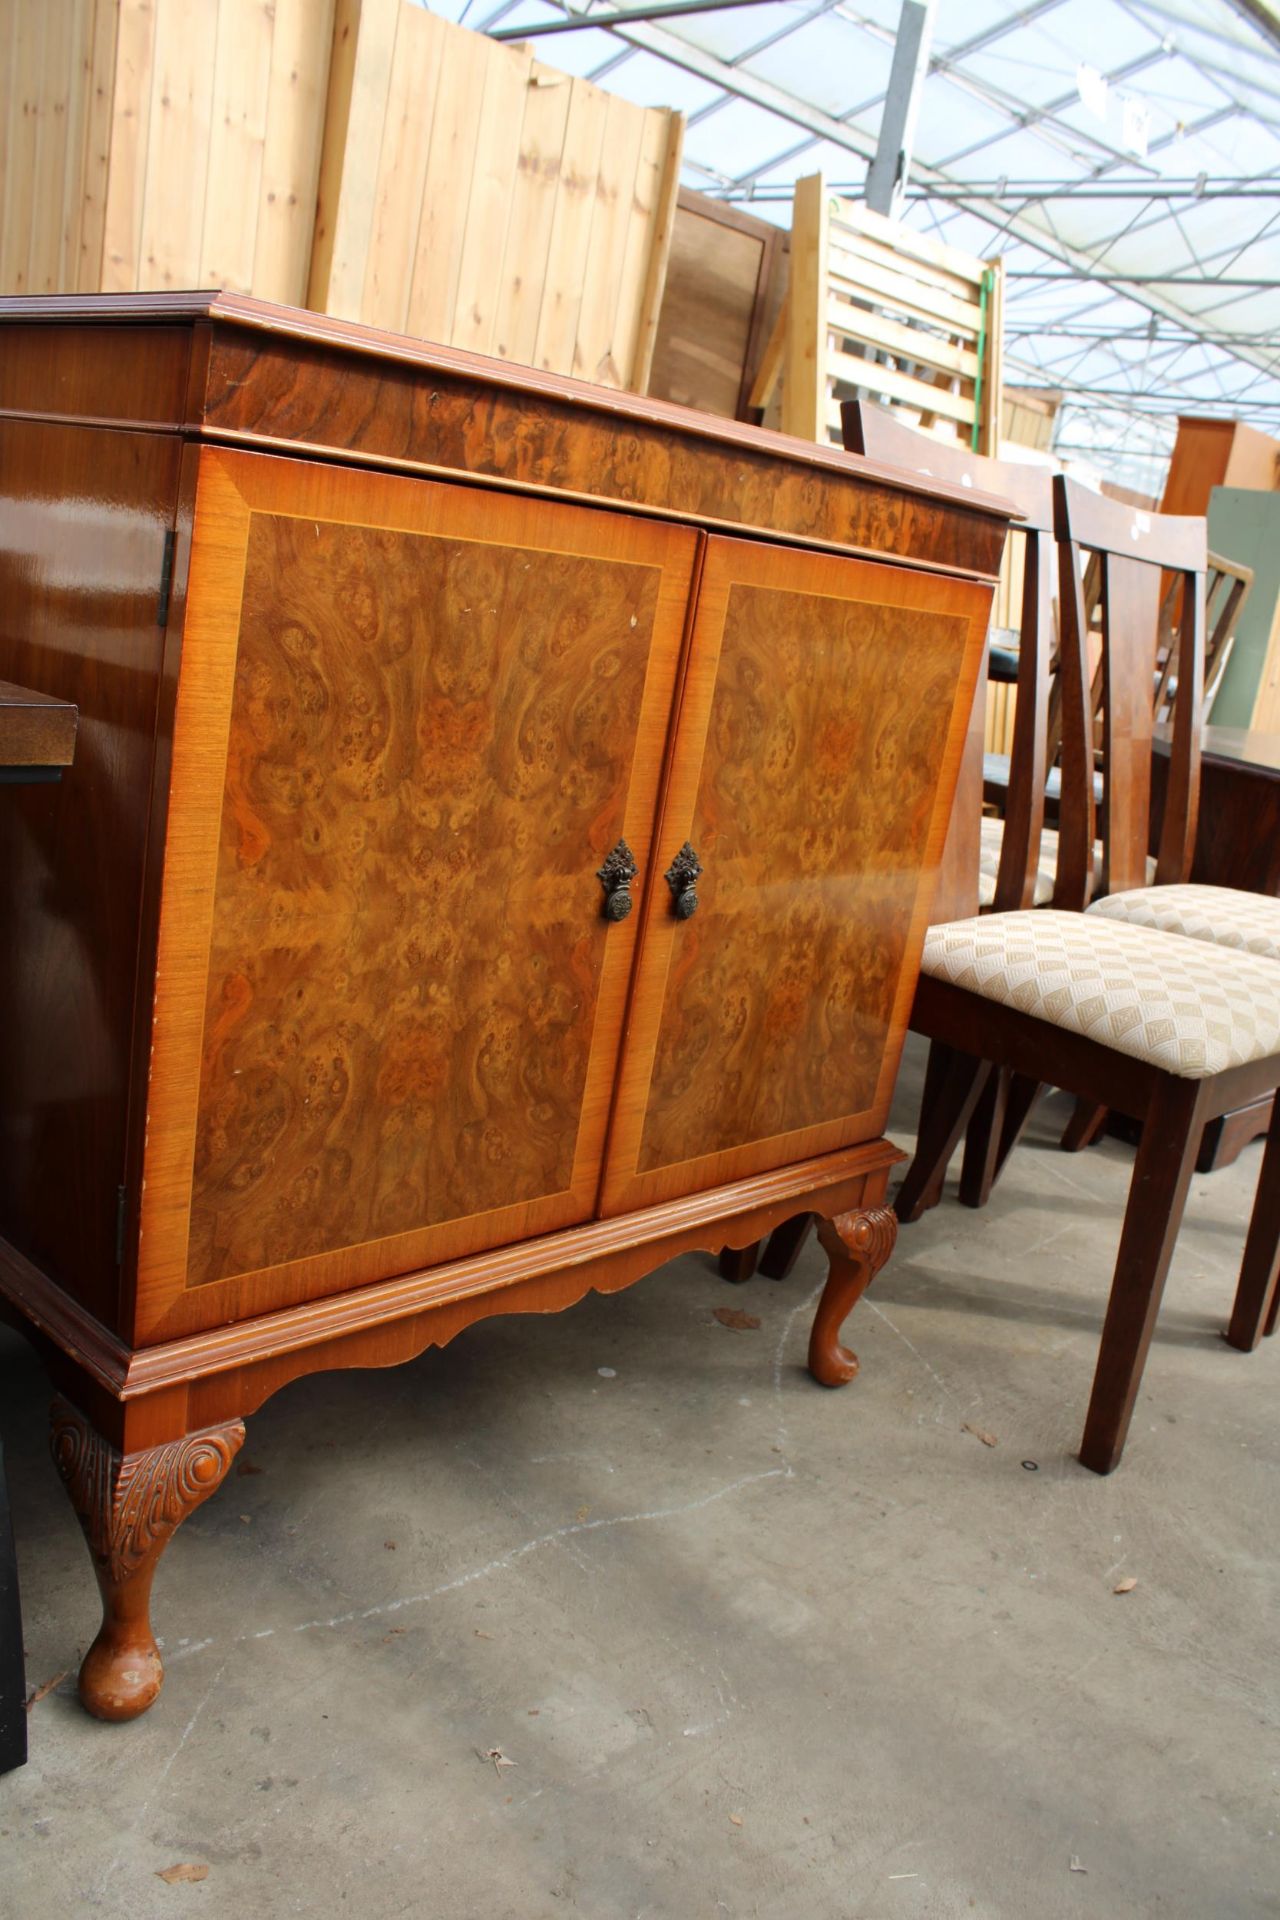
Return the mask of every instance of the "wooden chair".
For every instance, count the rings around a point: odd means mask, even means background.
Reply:
[[[1024,910],[934,927],[929,934],[911,1025],[933,1041],[916,1155],[895,1203],[900,1221],[912,1221],[938,1198],[948,1162],[994,1073],[1010,1068],[1023,1087],[1051,1084],[1140,1117],[1143,1124],[1080,1456],[1093,1471],[1110,1472],[1121,1456],[1203,1128],[1212,1117],[1280,1085],[1280,970],[1260,956],[1217,949],[1094,913]],[[1191,856],[1198,792],[1205,556],[1203,523],[1150,515],[1140,527],[1131,513],[1061,480],[1056,481],[1065,685],[1062,846],[1055,903],[1083,905],[1095,828],[1091,767],[1093,722],[1080,551],[1086,545],[1101,555],[1106,629],[1104,875],[1122,892],[1146,862],[1152,710],[1150,691],[1162,567],[1184,576],[1182,662],[1174,705],[1171,780],[1159,866],[1161,877],[1181,877]],[[1280,1125],[1270,1129],[1227,1340],[1246,1351],[1273,1328],[1280,1257]],[[1015,1142],[1021,1122],[1002,1131],[1002,1158]]]

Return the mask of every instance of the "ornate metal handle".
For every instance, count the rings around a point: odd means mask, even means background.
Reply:
[[[681,920],[689,918],[697,910],[698,902],[695,884],[704,870],[690,842],[686,841],[665,874],[665,879],[672,890],[674,915]]]
[[[605,918],[615,922],[626,918],[632,910],[633,902],[629,889],[639,870],[626,840],[620,840],[606,858],[597,875],[604,889],[603,913]]]

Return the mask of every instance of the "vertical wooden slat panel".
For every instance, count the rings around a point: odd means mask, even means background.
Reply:
[[[103,257],[109,161],[116,90],[117,39],[120,15],[120,0],[96,0],[90,56],[89,87],[86,111],[78,249],[73,286],[79,291],[97,291],[103,283]]]
[[[16,9],[8,77],[8,147],[3,226],[0,236],[0,285],[6,293],[30,292],[30,267],[38,146],[45,25],[44,8],[25,6]]]
[[[407,324],[416,240],[421,218],[435,104],[447,26],[438,17],[421,9],[400,7],[392,63],[361,310],[365,317],[377,316],[377,324],[402,332]]]
[[[826,409],[828,201],[824,177],[815,174],[797,182],[795,190],[788,299],[787,341],[782,408],[782,430],[813,441],[826,438]]]
[[[639,311],[635,350],[626,384],[640,392],[647,392],[677,211],[684,130],[684,116],[666,112],[663,126],[662,156],[652,220],[649,224],[646,273]]]
[[[527,47],[500,46],[486,64],[483,99],[477,129],[476,162],[468,201],[450,343],[484,353],[491,350],[498,305],[494,280],[495,263],[503,259],[512,211],[512,186],[519,160],[521,127],[533,57]]]
[[[637,172],[640,164],[645,120],[630,103],[612,95],[609,99],[587,253],[587,269],[577,327],[571,372],[584,378],[618,386],[625,385],[631,366],[618,366],[613,359],[617,316],[629,236],[634,225],[633,210]],[[631,290],[637,309],[641,288]]]
[[[149,150],[153,62],[156,21],[154,0],[121,0],[118,26],[113,107],[108,158],[103,241],[102,291],[135,291],[141,283],[142,228]]]
[[[501,357],[528,364],[533,361],[571,91],[570,77],[534,60],[527,85],[506,245],[497,279],[495,319],[491,350]]]
[[[25,291],[35,294],[58,290],[62,248],[62,218],[71,84],[73,12],[64,0],[37,9],[42,21],[43,44],[32,97],[35,115],[35,146],[30,207],[27,212],[29,231]]]
[[[479,35],[458,31],[447,35],[438,87],[408,310],[408,330],[421,337],[447,343],[451,340],[468,207],[476,159],[477,135],[492,44]]]
[[[84,185],[86,116],[90,94],[95,0],[67,0],[69,29],[67,52],[68,88],[65,122],[62,129],[61,200],[57,232],[58,248],[52,291],[73,292],[77,284]]]
[[[267,0],[219,0],[213,79],[210,142],[199,267],[194,285],[229,287],[239,291],[261,291],[254,284],[254,261],[267,122],[267,101],[272,48],[272,12]]]
[[[313,235],[333,20],[333,0],[273,0],[274,24],[270,53],[265,140],[251,290],[260,297],[297,305],[305,301]]]
[[[586,82],[574,78],[553,221],[547,272],[535,346],[534,365],[557,372],[570,372],[586,273],[594,200],[608,109],[608,95]]]
[[[360,319],[399,4],[399,0],[336,0],[318,191],[318,205],[307,299],[312,307],[347,319]]]

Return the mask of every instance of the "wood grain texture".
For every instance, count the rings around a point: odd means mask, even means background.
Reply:
[[[664,867],[688,839],[705,868],[695,917],[677,921],[670,897],[651,890],[606,1174],[605,1207],[614,1212],[878,1133],[896,1071],[989,608],[987,589],[923,579],[868,565],[711,540],[709,545],[656,857]]]
[[[163,636],[156,624],[166,531],[174,510],[180,449],[170,437],[0,422],[0,602],[0,675],[79,708],[75,761],[57,784],[0,788],[0,1230],[109,1324],[117,1324],[116,1193],[124,1178],[141,898]]]
[[[0,679],[0,767],[64,767],[72,764],[78,715],[75,705]]]
[[[645,863],[695,545],[685,531],[380,477],[206,453],[201,471],[178,710],[160,950],[161,980],[139,1276],[140,1315],[154,1338],[169,1310],[183,1328],[283,1303],[582,1218],[592,1209],[635,923],[605,923],[596,868],[621,836]]]

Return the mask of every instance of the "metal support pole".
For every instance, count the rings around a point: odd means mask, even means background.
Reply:
[[[864,197],[868,208],[891,219],[898,215],[906,185],[921,91],[928,70],[935,0],[903,0],[886,99],[884,103],[877,149],[868,171]]]

